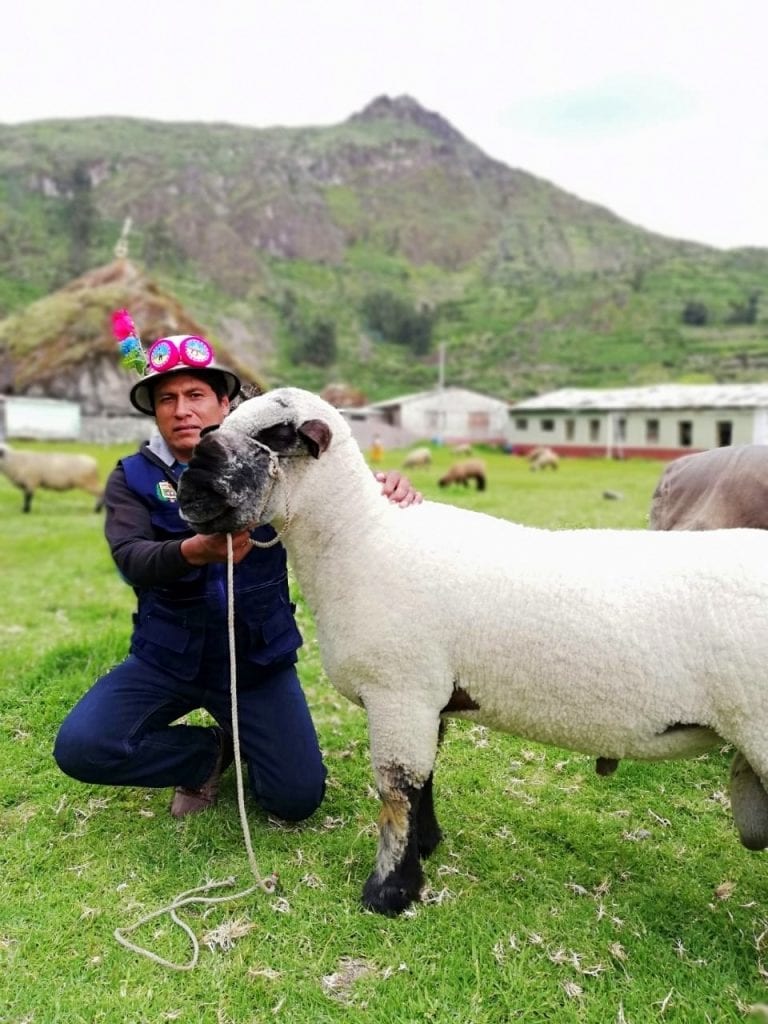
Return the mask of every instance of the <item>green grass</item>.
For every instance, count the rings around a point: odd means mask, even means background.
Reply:
[[[0,591],[0,830],[3,898],[0,902],[0,1021],[4,1024],[157,1024],[167,1021],[250,1024],[263,1021],[470,1024],[740,1021],[749,1007],[766,1002],[763,934],[768,926],[764,858],[739,846],[724,797],[729,757],[723,751],[691,762],[652,765],[624,762],[611,778],[598,778],[589,758],[451,722],[436,770],[436,807],[446,838],[426,865],[427,901],[395,921],[361,911],[358,894],[374,859],[377,800],[372,792],[364,714],[338,696],[323,676],[311,622],[297,593],[302,631],[301,671],[329,767],[329,789],[323,808],[304,826],[286,828],[248,811],[260,871],[280,873],[279,892],[185,915],[198,937],[234,921],[245,931],[229,950],[203,944],[198,968],[186,974],[163,969],[117,945],[112,930],[166,904],[181,891],[232,874],[243,888],[250,883],[232,773],[226,777],[218,808],[180,824],[167,815],[169,792],[82,786],[59,773],[50,753],[58,724],[79,695],[126,651],[133,600],[111,564],[89,495],[38,493],[30,516],[20,514],[20,495],[0,477],[2,587]],[[522,459],[488,452],[489,490],[440,492],[435,481],[452,457],[441,449],[432,467],[412,474],[427,495],[537,525],[643,527],[660,463],[565,460],[557,473],[531,473]],[[163,956],[186,960],[186,938],[164,918],[135,936]],[[107,468],[122,450],[94,449]],[[623,494],[622,501],[604,500],[606,488]],[[391,452],[387,464],[399,465],[402,453]]]

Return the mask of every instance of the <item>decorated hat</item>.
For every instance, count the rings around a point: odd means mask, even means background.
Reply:
[[[157,379],[170,374],[202,372],[202,377],[212,373],[219,374],[223,378],[227,395],[230,400],[237,396],[241,386],[239,378],[232,370],[217,363],[213,348],[205,338],[197,335],[176,335],[157,339],[145,354],[132,319],[125,309],[112,314],[113,331],[120,344],[123,365],[142,374],[141,378],[132,386],[129,397],[134,408],[147,415],[155,415],[152,392]]]

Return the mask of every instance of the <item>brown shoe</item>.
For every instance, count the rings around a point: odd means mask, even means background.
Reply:
[[[173,817],[178,819],[207,810],[215,805],[217,801],[220,781],[222,774],[231,764],[234,758],[234,753],[232,740],[228,733],[219,728],[215,728],[220,747],[218,756],[212,773],[199,789],[192,789],[184,787],[177,787],[170,806],[170,812]]]

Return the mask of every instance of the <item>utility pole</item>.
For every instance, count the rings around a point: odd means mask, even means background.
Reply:
[[[132,225],[132,218],[129,216],[125,218],[120,236],[114,248],[114,256],[118,259],[124,259],[128,257],[129,250],[128,245],[128,237],[130,233]]]
[[[445,365],[445,342],[440,342],[438,348],[438,432],[436,440],[439,444],[443,444],[443,438],[446,422],[446,415],[444,405]]]
[[[440,342],[438,349],[438,387],[442,392],[445,382],[445,342]]]

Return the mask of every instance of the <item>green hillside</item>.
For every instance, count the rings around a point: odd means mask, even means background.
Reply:
[[[376,399],[435,382],[438,343],[446,345],[446,381],[513,398],[564,385],[620,385],[662,380],[745,381],[764,378],[768,369],[768,250],[717,250],[649,233],[524,172],[490,159],[439,116],[406,97],[380,98],[342,124],[323,128],[264,130],[217,124],[173,124],[116,118],[42,122],[0,128],[0,369],[4,386],[13,386],[17,358],[8,339],[20,322],[6,319],[94,267],[108,264],[128,217],[130,257],[255,375],[318,389],[342,381]]]

